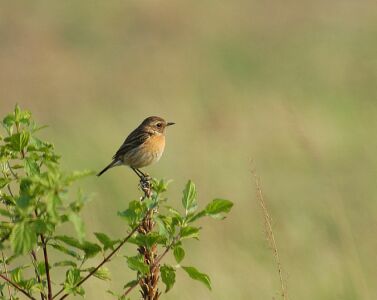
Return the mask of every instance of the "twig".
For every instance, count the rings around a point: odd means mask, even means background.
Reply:
[[[34,267],[34,268],[38,283],[42,283],[38,269],[38,262],[36,254],[34,250],[32,250],[30,254],[32,259],[32,263]],[[43,291],[40,291],[41,300],[43,300],[45,299],[45,295]]]
[[[160,263],[160,262],[169,251],[172,247],[172,245],[171,245],[169,246],[168,246],[162,254],[157,258],[155,262],[152,266],[152,268],[153,268]]]
[[[34,250],[32,250],[31,253],[32,261],[37,279],[38,283],[42,284],[42,279],[41,281],[40,275],[38,269],[38,262],[36,254]],[[42,242],[44,255],[45,263],[46,274],[48,274],[47,278],[49,279],[49,272],[48,263],[47,248],[45,253],[44,247],[45,249],[45,244],[43,235],[40,235],[41,241]],[[40,291],[41,299],[42,300],[44,300],[46,297],[44,289],[42,290],[44,291]],[[40,217],[38,215],[37,209],[34,210],[36,218]],[[47,267],[46,264],[46,257],[47,259]]]
[[[136,282],[136,283],[128,288],[123,295],[123,296],[127,296],[139,283],[140,282]]]
[[[3,251],[1,251],[2,258],[3,262],[3,265],[6,277],[8,277],[8,272],[6,264],[5,257]],[[9,294],[9,298],[11,298],[11,292],[9,284],[7,284],[8,294]]]
[[[15,173],[10,165],[9,161],[7,161],[7,164],[10,171],[16,180],[17,178],[18,180],[18,177],[16,173]]]
[[[53,299],[52,295],[52,291],[50,274],[48,257],[47,248],[46,242],[43,234],[40,235],[40,236],[42,244],[44,258],[46,274],[48,289],[48,300],[52,300]]]
[[[123,240],[116,248],[103,259],[101,263],[96,266],[91,272],[78,282],[75,286],[75,288],[80,286],[88,279],[95,274],[97,270],[111,259],[114,254],[118,252],[121,247],[129,240],[134,233],[138,230],[145,219],[149,212],[149,210],[146,215],[140,223],[140,224],[133,229]],[[64,288],[62,288],[59,292],[52,297],[52,299],[54,299],[60,295],[64,290]],[[65,299],[68,295],[69,294],[65,294],[59,299],[61,300]]]
[[[252,170],[252,174],[254,178],[257,195],[257,199],[258,199],[263,212],[267,238],[271,245],[274,256],[277,266],[279,277],[280,283],[281,295],[284,300],[288,300],[288,296],[284,280],[283,272],[279,254],[277,246],[275,239],[271,222],[271,218],[264,199],[263,194],[261,187],[260,179],[257,175],[255,170]]]
[[[7,188],[9,192],[12,197],[13,199],[14,197],[14,195],[11,189],[9,184],[8,183]]]
[[[35,300],[37,299],[35,298],[26,291],[19,286],[15,283],[13,282],[8,278],[2,274],[0,274],[0,277],[7,282],[7,283],[11,285],[26,296],[27,297],[30,299]]]

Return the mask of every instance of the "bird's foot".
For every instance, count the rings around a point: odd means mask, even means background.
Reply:
[[[140,182],[139,185],[141,189],[144,193],[144,195],[141,199],[142,202],[147,196],[148,199],[151,195],[152,191],[152,186],[151,182],[152,178],[147,174],[146,174],[140,178]]]

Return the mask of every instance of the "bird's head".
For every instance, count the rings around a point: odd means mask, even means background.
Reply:
[[[142,122],[141,126],[144,128],[142,129],[144,129],[155,134],[163,134],[165,130],[166,127],[176,124],[173,122],[168,122],[163,119],[163,118],[155,116],[152,116],[147,118]]]

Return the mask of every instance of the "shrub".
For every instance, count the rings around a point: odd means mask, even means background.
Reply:
[[[140,200],[131,201],[126,209],[117,214],[127,223],[128,229],[123,238],[114,238],[103,232],[95,232],[96,241],[87,241],[84,229],[84,223],[80,215],[87,198],[79,189],[76,193],[69,192],[73,183],[94,173],[87,171],[63,172],[60,165],[60,156],[56,154],[52,144],[38,138],[38,131],[44,127],[38,127],[32,119],[30,112],[22,110],[17,105],[13,112],[7,115],[2,122],[6,135],[0,135],[0,207],[0,264],[1,274],[0,294],[2,299],[17,299],[21,295],[30,299],[64,299],[70,295],[85,295],[84,282],[94,277],[104,280],[110,280],[110,273],[106,265],[122,247],[126,243],[136,244],[137,253],[126,255],[127,266],[136,273],[120,293],[108,292],[120,299],[126,299],[135,286],[139,286],[143,299],[159,299],[161,292],[158,285],[160,277],[165,286],[166,293],[174,286],[177,269],[181,270],[194,280],[198,280],[211,290],[211,282],[209,276],[201,272],[196,267],[181,265],[185,255],[184,245],[188,239],[198,239],[201,228],[197,224],[199,219],[207,216],[221,220],[232,208],[232,202],[216,198],[203,209],[199,211],[196,189],[193,181],[188,181],[183,191],[182,202],[182,212],[168,205],[168,201],[165,197],[168,185],[168,181],[153,179],[140,182],[141,189],[144,193]],[[68,222],[75,228],[75,233],[65,235],[59,234],[61,225]],[[171,252],[175,258],[177,265],[162,264],[163,259]],[[53,276],[64,271],[66,275],[63,282],[57,283]],[[98,256],[104,257],[98,265],[91,265],[91,259]],[[52,262],[49,253],[54,251],[58,259]],[[27,269],[34,270],[31,277]]]

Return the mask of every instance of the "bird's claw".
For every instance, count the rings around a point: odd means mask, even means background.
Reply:
[[[152,190],[151,179],[152,179],[147,173],[145,176],[141,177],[140,181],[140,185],[139,183],[141,189],[144,193],[144,196],[140,198],[142,199],[140,200],[144,200],[147,196],[148,199],[151,195]]]

